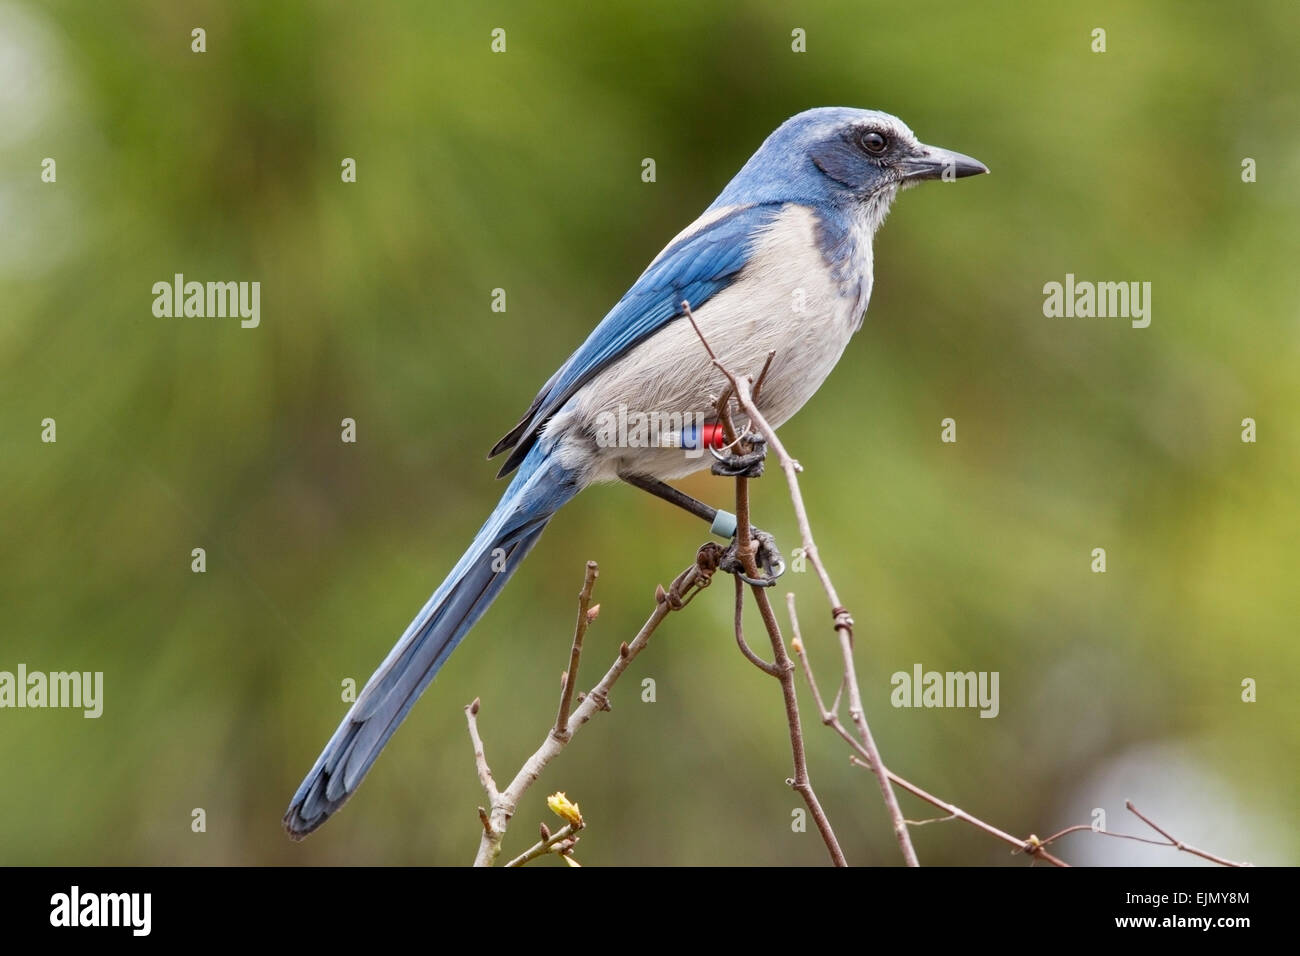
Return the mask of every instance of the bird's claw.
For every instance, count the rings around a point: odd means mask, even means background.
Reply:
[[[758,478],[762,476],[766,454],[766,440],[760,435],[745,435],[744,439],[752,449],[749,453],[737,454],[709,449],[715,460],[711,470],[715,476],[730,477]]]
[[[777,583],[777,579],[785,573],[786,565],[772,535],[757,528],[750,527],[750,533],[754,547],[754,561],[763,573],[763,577],[755,578],[746,574],[742,563],[737,553],[738,540],[733,538],[732,543],[723,554],[718,565],[721,570],[735,575],[745,583],[758,587],[773,587]]]

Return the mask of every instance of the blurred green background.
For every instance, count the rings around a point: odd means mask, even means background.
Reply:
[[[1294,3],[893,4],[868,2],[672,4],[157,3],[0,2],[0,670],[103,670],[105,712],[0,710],[0,863],[468,863],[477,845],[479,793],[461,708],[478,695],[492,767],[505,778],[540,741],[553,714],[584,560],[602,564],[583,684],[590,685],[706,536],[697,521],[629,488],[597,487],[564,510],[512,584],[426,694],[348,808],[301,846],[278,829],[284,806],[345,710],[340,681],[363,682],[464,548],[502,490],[483,454],[660,248],[705,207],[775,125],[810,105],[866,105],[899,114],[923,140],[980,157],[992,176],[907,192],[878,238],[871,314],[831,380],[782,436],[807,469],[803,484],[823,554],[858,622],[858,660],[869,717],[891,768],[1010,832],[1046,834],[1106,809],[1109,829],[1141,832],[1122,810],[1126,796],[1189,843],[1265,864],[1296,861],[1300,586],[1298,287],[1300,13]],[[580,802],[590,824],[577,853],[585,864],[822,864],[817,834],[791,832],[790,758],[777,686],[738,656],[729,630],[730,584],[725,581],[665,625],[624,686],[526,798],[505,849],[525,849],[555,789]],[[876,786],[815,719],[801,681],[813,778],[852,863],[899,862]],[[889,674],[913,667],[1000,672],[1001,714],[891,708]],[[261,324],[153,317],[151,285],[178,272],[195,279],[261,281]],[[1044,318],[1042,285],[1065,276],[1152,282],[1153,322]],[[1024,864],[1003,845],[952,821],[914,831],[923,863]],[[1179,863],[1178,853],[1079,834],[1058,847],[1077,863]],[[815,661],[833,684],[834,644],[815,578],[790,573]],[[790,549],[797,535],[780,480],[758,482],[755,519]],[[685,487],[720,502],[731,486],[703,475]],[[1107,548],[1108,573],[1091,573],[1092,548]],[[343,417],[358,421],[356,445],[339,441]],[[946,416],[959,423],[955,446],[938,440]],[[57,183],[40,182],[42,158],[57,159]],[[342,158],[357,159],[358,182],[341,183]],[[190,572],[193,547],[207,549],[207,573]],[[1258,183],[1241,182],[1242,158],[1258,161]],[[1258,421],[1258,443],[1239,440],[1244,417]],[[1258,681],[1258,703],[1241,703],[1242,679]],[[190,52],[192,28],[207,30],[207,53]],[[45,417],[57,419],[57,444],[39,441]],[[495,27],[507,30],[507,53],[489,51]],[[1107,52],[1091,52],[1093,28],[1107,29]],[[507,312],[490,311],[492,289],[507,290]],[[656,703],[640,701],[642,678],[656,680]],[[806,30],[807,53],[791,52],[792,29]],[[657,182],[641,181],[642,158],[656,159]],[[936,813],[903,797],[910,818]]]

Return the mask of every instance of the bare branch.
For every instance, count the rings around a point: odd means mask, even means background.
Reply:
[[[810,665],[799,627],[793,594],[787,594],[787,605],[794,637],[792,645],[799,658],[824,724],[836,732],[856,752],[849,757],[854,764],[868,770],[874,770],[868,750],[843,724],[838,715],[839,699],[838,694],[832,708],[827,708]],[[937,808],[944,810],[948,819],[959,819],[1015,847],[1017,851],[1025,852],[1058,866],[1069,866],[1045,850],[1036,838],[1020,839],[985,822],[950,803],[935,796],[890,771],[886,771],[891,782]]]
[[[545,837],[523,853],[506,863],[504,867],[519,867],[535,859],[553,852],[566,853],[572,849],[572,842],[565,847],[561,848],[563,844],[570,840],[582,827],[576,824],[568,824],[555,833]]]
[[[569,715],[560,733],[550,727],[542,744],[526,761],[505,790],[495,793],[495,783],[490,790],[486,783],[492,780],[490,772],[484,777],[485,759],[480,763],[480,779],[490,799],[490,810],[484,827],[475,861],[476,866],[493,866],[500,854],[502,841],[520,800],[552,760],[563,750],[575,733],[599,711],[609,709],[609,694],[614,685],[648,643],[655,630],[669,614],[684,607],[700,589],[707,587],[716,568],[716,546],[711,544],[700,549],[696,562],[680,573],[667,590],[657,585],[654,609],[634,639],[620,647],[618,655],[598,684],[587,693]],[[466,708],[477,759],[483,749],[475,721],[478,701]]]
[[[743,584],[737,575],[734,628],[737,644],[744,656],[760,670],[778,680],[782,686],[795,773],[788,783],[803,797],[835,866],[847,866],[846,859],[810,780],[793,676],[794,665],[789,658],[765,589],[756,585],[751,588],[773,648],[774,658],[772,664],[765,661],[750,648],[743,634]],[[751,531],[748,479],[740,476],[735,478],[736,495],[736,554],[747,576],[754,579],[761,576],[755,558],[756,550]],[[729,408],[729,396],[736,385],[734,377],[727,373],[732,387],[718,399],[718,412],[728,443],[735,443],[737,439]],[[683,301],[683,310],[717,366],[722,368],[694,318],[689,302]],[[765,377],[775,354],[773,350],[768,355],[759,379]]]
[[[480,709],[480,700],[476,697],[465,709],[470,737],[474,750],[475,761],[480,783],[491,802],[495,801],[499,796],[496,784],[486,758],[484,745],[477,724],[477,716]]]
[[[779,668],[763,659],[750,648],[744,636],[743,629],[743,615],[744,585],[739,577],[735,577],[735,612],[733,625],[737,644],[743,655],[755,666],[769,675],[779,679],[781,675]]]
[[[557,736],[563,738],[567,731],[567,725],[575,687],[585,633],[592,619],[590,612],[591,595],[599,570],[596,561],[587,561],[584,584],[579,594],[579,607],[572,645],[569,666],[564,676],[561,699],[553,732]]]
[[[1125,804],[1127,809],[1162,836],[1169,841],[1168,845],[1226,867],[1247,867],[1253,864],[1242,862],[1234,862],[1188,845],[1177,839],[1138,810],[1131,800],[1126,800]]]
[[[751,427],[764,437],[769,449],[775,453],[785,474],[801,535],[801,542],[805,556],[817,572],[831,605],[835,628],[840,638],[850,701],[850,712],[879,783],[883,799],[892,821],[895,835],[906,864],[910,866],[919,866],[905,820],[866,719],[860,696],[852,652],[853,618],[842,605],[834,586],[819,557],[797,479],[797,472],[802,468],[787,452],[773,429],[755,405],[750,378],[741,378],[724,366],[710,347],[692,313],[689,302],[683,301],[682,308],[713,362],[730,384],[737,403],[744,411]],[[747,575],[756,576],[752,556],[752,546],[748,548],[748,501],[744,478],[737,478],[738,556],[745,565]],[[760,588],[754,588],[754,597],[764,615],[774,645],[781,643],[781,650],[775,654],[775,665],[780,668],[788,661],[768,599]],[[793,703],[793,679],[789,681],[788,703]],[[770,356],[763,370],[764,377],[771,362]],[[741,517],[743,495],[746,515]]]
[[[831,607],[843,670],[833,702],[828,708],[813,671],[800,628],[793,594],[786,595],[794,650],[808,683],[822,721],[851,747],[850,762],[873,773],[878,781],[905,863],[919,866],[908,828],[959,819],[1030,856],[1062,868],[1069,865],[1046,850],[1047,846],[1069,834],[1086,830],[1157,846],[1170,846],[1227,867],[1251,866],[1227,860],[1179,841],[1126,801],[1127,808],[1168,842],[1098,830],[1086,825],[1070,826],[1044,839],[1016,837],[907,781],[885,767],[866,719],[853,657],[853,618],[842,604],[817,550],[796,476],[803,468],[789,455],[757,406],[757,395],[776,353],[769,352],[756,385],[750,377],[740,378],[722,365],[698,326],[687,302],[682,308],[711,358],[728,382],[716,404],[728,446],[756,444],[746,439],[757,431],[777,457],[786,479],[799,528],[804,556],[813,565]],[[492,865],[500,856],[502,840],[522,796],[597,710],[609,710],[609,692],[670,612],[682,609],[710,583],[724,551],[711,542],[699,549],[694,564],[683,571],[668,589],[656,587],[654,609],[634,639],[620,646],[618,655],[598,684],[585,694],[574,695],[586,631],[599,608],[590,604],[598,566],[588,561],[569,660],[554,726],[503,792],[499,790],[487,761],[477,722],[479,699],[465,708],[480,783],[490,803],[478,811],[483,830],[475,865]],[[748,661],[782,685],[795,774],[787,783],[804,798],[835,865],[847,865],[832,828],[810,782],[793,674],[795,670],[765,588],[750,586],[774,652],[770,663],[751,649],[743,632],[744,585],[737,576],[734,627],[737,645]],[[735,556],[747,577],[761,578],[751,524],[748,478],[736,477],[737,526]],[[577,865],[570,855],[584,824],[579,817],[556,810],[572,821],[554,835],[542,824],[541,840],[505,865],[519,866],[552,852]],[[898,787],[944,812],[944,816],[918,820],[904,819],[893,788]],[[733,400],[748,419],[747,431],[738,434],[730,413]],[[846,694],[856,735],[839,719],[840,703]]]

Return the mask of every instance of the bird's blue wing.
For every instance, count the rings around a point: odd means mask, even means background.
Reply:
[[[536,441],[541,427],[587,382],[614,361],[667,324],[684,315],[680,304],[686,299],[694,311],[719,292],[731,285],[749,260],[757,238],[782,209],[779,203],[740,206],[674,243],[655,260],[552,378],[545,384],[522,419],[489,453],[490,458],[509,448],[515,448],[501,468],[499,478],[516,468]]]

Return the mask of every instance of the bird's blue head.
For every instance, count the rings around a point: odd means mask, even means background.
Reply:
[[[908,126],[896,117],[883,112],[840,107],[822,107],[796,114],[771,134],[714,202],[713,207],[768,202],[793,202],[822,207],[865,205],[875,208],[881,219],[899,190],[926,180],[959,178],[989,172],[983,164],[969,156],[920,143]]]

